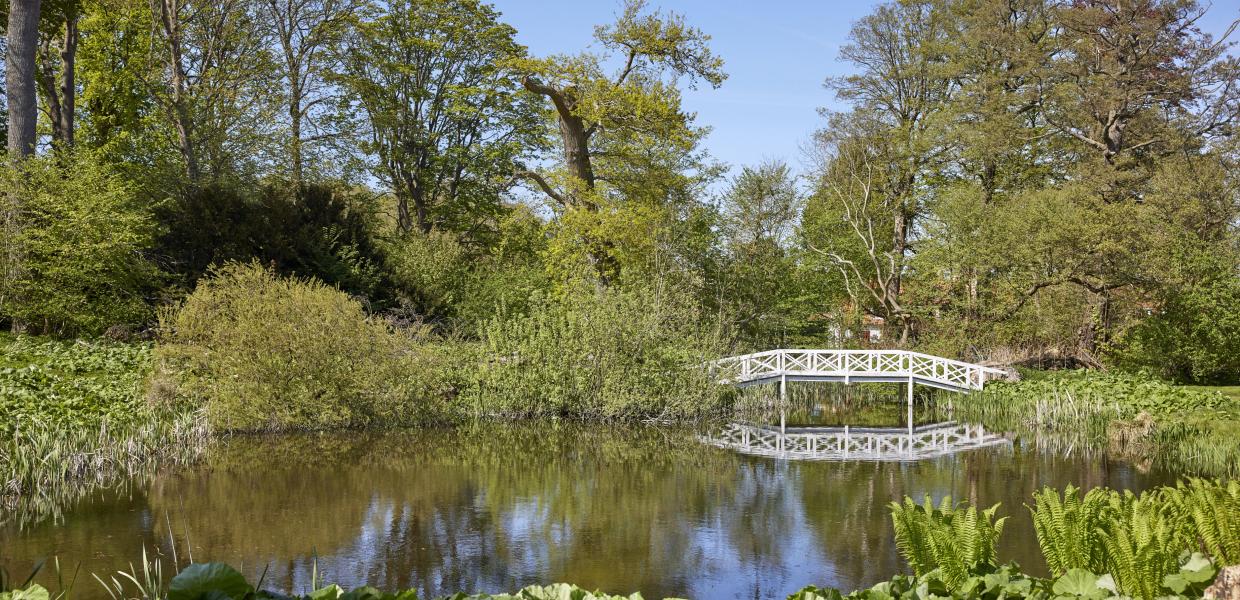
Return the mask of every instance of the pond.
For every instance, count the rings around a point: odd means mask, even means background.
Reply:
[[[102,588],[87,573],[105,574],[137,561],[144,547],[169,561],[174,548],[181,561],[227,561],[255,579],[265,571],[264,587],[289,591],[306,591],[316,564],[323,580],[350,586],[366,583],[388,589],[415,587],[425,596],[459,591],[510,591],[529,584],[567,581],[616,593],[641,590],[646,597],[779,598],[809,583],[850,589],[870,585],[904,568],[892,540],[886,503],[906,495],[950,495],[987,505],[1002,501],[1002,512],[1013,516],[1002,541],[1001,558],[1016,560],[1035,572],[1042,569],[1025,504],[1041,486],[1105,486],[1137,490],[1166,482],[1168,477],[1094,456],[1062,456],[1022,442],[910,463],[789,461],[741,455],[699,443],[693,431],[655,427],[611,428],[531,423],[478,425],[460,429],[230,438],[197,467],[136,480],[118,489],[94,493],[67,510],[63,522],[0,528],[0,566],[21,579],[39,559],[56,554],[67,577],[81,564],[76,593],[86,598],[104,598]]]

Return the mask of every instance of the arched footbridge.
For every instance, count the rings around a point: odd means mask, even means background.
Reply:
[[[711,363],[710,369],[718,382],[740,386],[789,381],[876,382],[914,383],[952,391],[964,392],[982,389],[987,381],[1002,378],[1005,371],[985,366],[911,351],[895,350],[849,350],[777,349],[726,358]]]

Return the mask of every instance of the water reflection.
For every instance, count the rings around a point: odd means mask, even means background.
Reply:
[[[103,572],[123,567],[146,546],[170,556],[174,539],[178,557],[231,562],[253,577],[267,568],[267,586],[298,592],[307,588],[315,555],[325,579],[351,586],[365,582],[386,588],[416,587],[425,595],[461,590],[501,591],[541,582],[570,581],[615,592],[643,591],[647,597],[780,597],[808,583],[848,588],[869,585],[903,568],[891,538],[886,503],[904,495],[949,494],[988,505],[999,501],[1012,516],[1001,554],[1034,567],[1037,553],[1025,504],[1041,485],[1109,486],[1136,489],[1162,482],[1161,477],[1097,459],[1063,458],[1021,445],[999,451],[982,450],[915,463],[798,462],[738,455],[695,442],[695,432],[653,428],[588,428],[543,424],[477,426],[461,430],[236,438],[221,446],[201,468],[161,475],[121,493],[98,493],[71,508],[63,524],[0,529],[0,566],[22,575],[41,557],[58,553],[64,566],[81,562],[84,571]]]

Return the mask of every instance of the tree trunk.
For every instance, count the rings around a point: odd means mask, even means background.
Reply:
[[[28,157],[35,152],[37,112],[36,87],[36,59],[39,37],[40,0],[11,0],[7,32],[8,52],[6,70],[6,85],[9,125],[7,147],[11,160]]]
[[[179,0],[162,0],[159,4],[159,25],[166,40],[168,55],[168,64],[171,75],[172,95],[169,108],[177,135],[177,146],[185,162],[187,178],[194,184],[200,182],[201,172],[194,140],[194,126],[190,109],[187,89],[189,82],[185,69],[182,47],[181,8]]]
[[[576,100],[567,92],[545,84],[534,78],[526,76],[523,80],[524,87],[528,90],[547,97],[551,100],[557,112],[566,166],[571,175],[580,181],[585,190],[592,191],[595,186],[595,179],[589,147],[589,140],[593,132],[575,112]],[[569,204],[578,205],[582,203],[574,190],[568,190],[567,199]],[[596,209],[592,202],[586,202],[586,208]]]
[[[71,147],[75,142],[75,107],[76,99],[75,68],[76,54],[79,38],[79,33],[76,14],[69,14],[66,19],[64,38],[60,54],[62,67],[60,87],[61,105],[61,114],[58,124],[54,124],[54,130],[58,130],[60,142],[67,147]]]
[[[74,79],[74,67],[78,41],[77,16],[72,14],[65,14],[64,33],[59,41],[59,47],[55,49],[51,40],[44,40],[41,52],[41,64],[36,71],[38,85],[42,90],[52,131],[52,139],[57,148],[73,146],[74,140],[74,113],[76,89]]]

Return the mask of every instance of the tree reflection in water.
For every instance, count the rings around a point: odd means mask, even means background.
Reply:
[[[697,443],[692,431],[661,428],[613,428],[531,423],[479,425],[462,429],[231,438],[199,468],[161,475],[118,492],[95,493],[68,511],[64,523],[0,529],[0,566],[22,575],[41,557],[58,554],[62,564],[100,573],[128,566],[146,546],[171,557],[169,526],[180,558],[229,561],[254,578],[266,568],[266,586],[299,591],[308,587],[315,555],[324,579],[354,586],[364,582],[387,589],[415,587],[427,595],[463,590],[506,591],[537,582],[568,581],[616,592],[642,591],[648,597],[780,597],[808,583],[851,589],[871,584],[903,568],[892,540],[886,504],[904,495],[950,495],[987,505],[1003,501],[1005,513],[1013,516],[1000,554],[1034,569],[1040,568],[1025,503],[1041,485],[1101,485],[1138,490],[1166,479],[1097,458],[1065,458],[1024,446],[982,450],[910,464],[793,462],[737,455]],[[103,597],[102,589],[80,584],[79,590]]]

